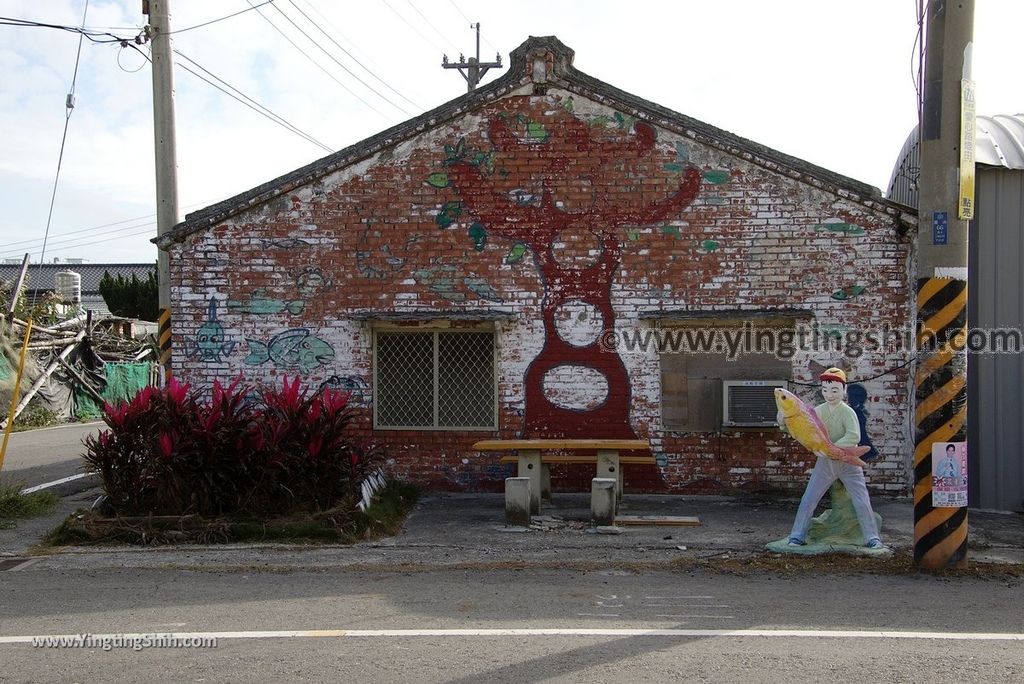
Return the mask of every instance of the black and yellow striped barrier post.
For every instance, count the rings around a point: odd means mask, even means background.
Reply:
[[[966,331],[967,281],[953,278],[921,278],[917,286],[918,361],[915,383],[915,451],[913,461],[914,483],[914,560],[919,567],[931,570],[965,565],[967,560],[967,508],[933,507],[932,446],[935,442],[966,442],[967,404]]]
[[[159,357],[159,362],[165,382],[171,378],[171,346],[172,342],[171,329],[171,312],[170,308],[160,308],[159,312],[158,331]]]

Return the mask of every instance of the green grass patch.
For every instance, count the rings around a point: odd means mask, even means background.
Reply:
[[[378,493],[370,507],[364,512],[357,510],[351,502],[323,512],[285,516],[263,520],[222,518],[212,519],[199,516],[134,516],[104,517],[93,511],[81,511],[71,515],[43,539],[43,546],[114,544],[148,545],[275,542],[301,544],[347,544],[394,535],[399,531],[408,513],[419,498],[419,489],[407,483],[390,482]]]
[[[55,508],[60,498],[51,492],[41,491],[22,495],[20,486],[14,485],[0,485],[0,529],[8,529],[14,527],[15,520],[42,516],[52,512]]]

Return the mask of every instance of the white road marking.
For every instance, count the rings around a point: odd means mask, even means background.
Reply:
[[[186,632],[162,634],[165,638],[235,640],[259,639],[324,638],[400,638],[435,637],[519,637],[552,636],[602,637],[737,638],[787,638],[890,639],[966,641],[1024,641],[1024,633],[880,631],[860,630],[762,629],[679,629],[510,628],[506,629],[416,629],[346,630],[342,629],[308,630]],[[34,640],[51,639],[75,639],[81,634],[59,635],[0,636],[0,644],[30,643]],[[131,634],[90,634],[93,640],[145,638],[147,633]]]
[[[15,572],[23,570],[29,566],[36,563],[41,559],[38,558],[30,558],[19,564],[7,569],[8,572]]]
[[[94,473],[82,473],[31,487],[21,490],[21,494],[28,494],[76,480],[94,475]]]
[[[645,607],[673,607],[696,608],[728,608],[731,606],[719,604],[641,604]]]

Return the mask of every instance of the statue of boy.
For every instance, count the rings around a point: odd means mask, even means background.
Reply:
[[[788,541],[790,546],[800,546],[804,545],[813,514],[818,503],[835,480],[840,480],[845,486],[850,496],[867,547],[874,549],[883,548],[865,482],[863,470],[860,466],[833,459],[822,453],[816,453],[817,459],[800,504]],[[819,376],[824,403],[815,407],[815,412],[824,425],[832,442],[838,446],[856,446],[860,441],[860,430],[858,418],[853,409],[844,401],[847,379],[844,371],[834,367],[826,370]],[[779,416],[780,427],[785,430],[783,417]]]

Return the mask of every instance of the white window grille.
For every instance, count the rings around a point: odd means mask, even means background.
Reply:
[[[493,332],[461,331],[424,331],[408,332],[376,331],[374,337],[374,428],[382,429],[496,430],[496,414],[495,349]]]

